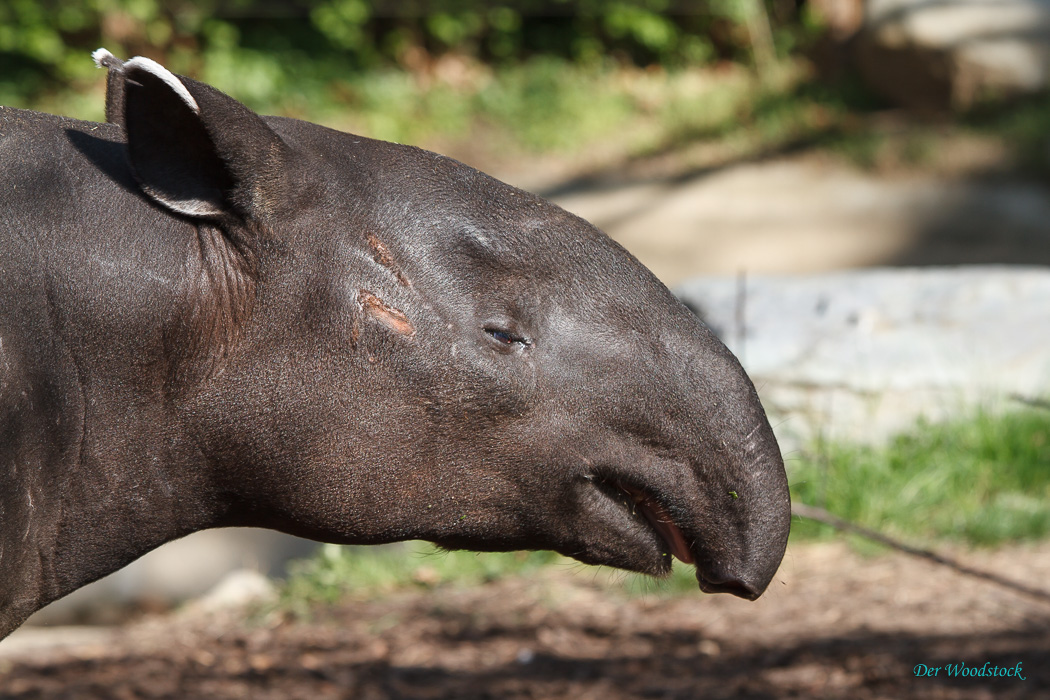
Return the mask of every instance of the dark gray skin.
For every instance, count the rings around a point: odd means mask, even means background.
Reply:
[[[122,64],[107,54],[101,60],[110,70],[109,125],[0,107],[0,525],[0,638],[46,603],[115,570],[165,542],[205,528],[256,525],[328,542],[368,544],[423,538],[445,547],[484,550],[551,549],[580,560],[661,576],[671,569],[671,554],[696,563],[700,589],[757,599],[776,572],[786,547],[790,504],[782,458],[753,386],[731,353],[633,257],[590,224],[543,200],[435,153],[349,135],[292,119],[260,117],[224,94],[139,58]]]

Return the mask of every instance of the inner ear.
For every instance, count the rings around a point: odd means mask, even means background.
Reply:
[[[389,305],[372,292],[365,290],[360,290],[358,294],[358,301],[364,313],[397,334],[407,337],[413,337],[416,332],[414,327],[405,314],[398,309]]]
[[[226,231],[231,223],[263,222],[295,201],[301,188],[293,185],[293,153],[263,118],[232,98],[207,85],[175,75],[156,62],[138,56],[112,70],[110,75],[123,79],[123,118],[130,164],[143,191],[160,204],[182,215],[218,221]],[[107,55],[98,54],[101,65],[113,63]]]
[[[124,91],[124,123],[128,138],[129,157],[138,180],[144,191],[155,200],[176,212],[195,217],[218,217],[228,210],[227,195],[234,187],[234,182],[201,118],[199,106],[179,80],[156,63],[136,57],[123,65],[126,77]]]

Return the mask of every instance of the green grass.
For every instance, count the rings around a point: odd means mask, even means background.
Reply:
[[[323,545],[315,557],[292,563],[289,577],[281,591],[281,606],[298,612],[315,604],[331,604],[346,596],[372,598],[400,590],[416,588],[423,589],[450,584],[474,585],[513,575],[527,575],[543,567],[570,561],[552,552],[479,553],[463,551],[444,551],[429,543],[415,541],[384,547],[342,547],[334,545]]]
[[[915,543],[943,540],[983,546],[1050,537],[1050,412],[1034,410],[1002,415],[981,414],[946,424],[919,424],[915,429],[878,448],[835,443],[817,446],[790,470],[793,500],[822,507],[843,518]],[[832,528],[804,520],[795,522],[792,535],[799,538],[833,536]]]
[[[466,76],[454,81],[439,78],[425,78],[396,70],[347,77],[330,83],[325,92],[301,103],[309,107],[302,116],[375,138],[424,145],[469,142],[474,150],[501,153],[506,156],[554,153],[569,157],[585,149],[609,152],[631,158],[677,148],[686,140],[730,137],[750,143],[742,149],[749,152],[777,141],[787,134],[780,133],[774,122],[784,121],[782,115],[748,117],[762,95],[779,94],[792,88],[802,77],[800,69],[789,66],[762,82],[742,67],[714,74],[711,70],[628,70],[611,64],[580,65],[542,57],[518,65],[491,68],[465,63],[460,69]],[[794,129],[807,107],[790,107],[789,129],[779,128],[780,132]],[[285,109],[280,104],[262,104],[259,108]]]
[[[841,517],[920,546],[935,547],[948,543],[987,546],[1050,537],[1050,411],[1034,410],[1001,415],[981,413],[947,424],[922,423],[879,448],[836,443],[816,445],[802,459],[789,463],[793,500],[823,507]],[[478,584],[509,576],[526,576],[544,568],[559,567],[606,582],[630,595],[671,595],[694,592],[697,587],[692,567],[676,564],[672,576],[663,581],[603,568],[586,567],[552,552],[479,553],[442,551],[427,543],[415,542],[381,548],[324,546],[316,557],[298,563],[282,590],[282,608],[301,613],[318,604],[331,604],[346,596],[370,598],[400,590]],[[796,541],[840,537],[831,527],[796,518],[791,535]]]

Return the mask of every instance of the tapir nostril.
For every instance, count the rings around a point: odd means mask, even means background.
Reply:
[[[755,600],[761,595],[762,591],[755,588],[742,580],[731,576],[719,577],[715,580],[699,573],[697,575],[700,589],[706,593],[728,593],[749,600]]]

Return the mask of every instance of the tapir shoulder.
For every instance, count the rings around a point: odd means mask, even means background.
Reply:
[[[149,206],[139,192],[127,159],[122,130],[114,125],[82,121],[25,110],[0,107],[0,211],[0,248],[23,256],[30,247],[45,250],[63,248],[68,241],[98,235],[96,231],[127,227],[156,209]]]
[[[0,203],[8,220],[68,207],[81,211],[114,184],[125,191],[134,189],[133,179],[125,157],[121,130],[113,125],[82,121],[25,110],[0,107],[0,184]]]
[[[75,137],[70,134],[79,133],[110,141],[120,141],[122,131],[115,125],[80,120],[29,110],[0,106],[0,158],[5,164],[22,161],[30,156],[44,156],[64,151],[77,152]]]

